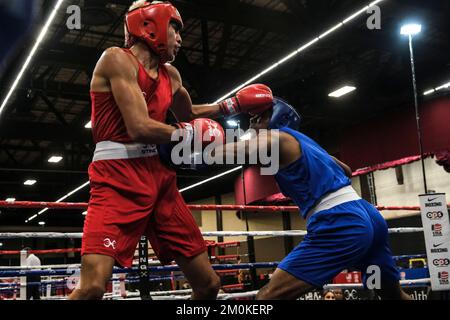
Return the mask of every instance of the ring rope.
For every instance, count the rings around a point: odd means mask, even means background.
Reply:
[[[298,212],[299,208],[296,206],[281,206],[237,205],[222,205],[208,204],[196,205],[188,204],[188,208],[192,210],[205,210],[212,211],[216,210],[231,211],[248,211],[271,212],[285,211],[290,212]],[[40,209],[44,208],[53,209],[87,209],[88,203],[55,202],[44,202],[22,201],[6,201],[2,200],[0,203],[0,207],[7,208],[33,208]],[[420,211],[420,206],[375,206],[379,210],[391,210]],[[450,203],[446,205],[450,208]]]
[[[242,231],[210,231],[202,232],[202,236],[218,236],[216,237],[225,236],[233,237],[238,236],[304,236],[308,233],[303,230],[290,230],[288,231],[252,231],[248,232]],[[28,238],[69,238],[73,239],[82,238],[82,233],[68,233],[46,232],[23,232],[19,233],[0,233],[0,239],[17,238],[17,239]],[[410,233],[423,232],[423,228],[392,228],[388,229],[389,233]]]

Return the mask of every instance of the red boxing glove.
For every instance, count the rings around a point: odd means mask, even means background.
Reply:
[[[225,134],[223,129],[219,123],[213,120],[205,118],[198,118],[188,123],[184,122],[174,124],[177,128],[186,130],[185,131],[183,136],[186,143],[191,143],[194,138],[200,140],[203,148],[212,142],[217,140],[224,144],[225,138]]]
[[[236,96],[225,100],[219,103],[221,111],[225,116],[229,116],[243,112],[244,113],[251,113],[256,114],[261,113],[266,110],[273,106],[273,95],[271,90],[268,86],[261,84],[254,84],[246,87],[240,90],[236,94]]]

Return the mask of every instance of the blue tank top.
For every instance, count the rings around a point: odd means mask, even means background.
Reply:
[[[344,171],[324,149],[322,149],[314,140],[299,132],[286,127],[279,130],[294,136],[301,146],[302,155],[299,159],[280,170],[275,176],[275,178],[282,193],[293,200],[299,206],[302,217],[306,218],[308,212],[322,197],[328,193],[333,192],[351,184],[351,180],[346,175]]]

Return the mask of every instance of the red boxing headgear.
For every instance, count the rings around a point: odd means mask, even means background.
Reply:
[[[168,2],[147,2],[147,4],[141,7],[135,9],[127,13],[125,19],[125,46],[130,47],[135,44],[137,40],[141,40],[148,45],[151,50],[159,56],[162,63],[168,62],[170,58],[168,55],[168,45],[167,40],[169,24],[172,22],[176,23],[180,26],[180,30],[183,26],[183,22],[181,16],[176,8]]]

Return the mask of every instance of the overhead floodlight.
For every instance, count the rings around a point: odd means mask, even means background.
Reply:
[[[250,140],[252,137],[252,133],[250,132],[248,132],[246,133],[240,137],[240,140],[244,141],[246,140]]]
[[[37,181],[35,180],[29,179],[31,180],[26,180],[24,183],[24,185],[30,186],[34,185]]]
[[[353,86],[345,86],[333,92],[328,95],[330,97],[338,98],[347,94],[357,89]]]
[[[227,123],[230,127],[238,127],[238,121],[234,120],[228,120]]]
[[[87,129],[91,129],[92,127],[92,123],[90,120],[84,127]]]
[[[405,35],[412,36],[417,34],[421,32],[422,28],[422,25],[418,24],[406,24],[401,27],[401,32],[400,30],[401,35]]]
[[[42,29],[37,38],[34,45],[31,50],[26,59],[23,65],[10,88],[0,107],[0,114],[1,114],[19,83],[24,74],[32,60],[32,59],[44,38],[48,32],[50,26],[55,18],[58,11],[64,0],[58,0],[53,8],[51,13]]]
[[[61,156],[53,156],[49,158],[48,161],[50,163],[58,163],[64,158]]]

